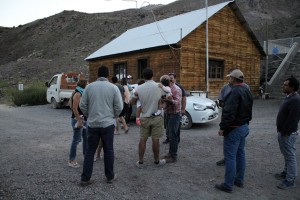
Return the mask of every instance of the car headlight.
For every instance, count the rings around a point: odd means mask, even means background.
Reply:
[[[202,111],[206,109],[206,106],[200,104],[194,103],[193,102],[193,106],[195,110],[199,110]]]

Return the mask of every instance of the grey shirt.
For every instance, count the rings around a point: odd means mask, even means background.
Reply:
[[[139,99],[141,104],[142,110],[141,117],[149,117],[158,110],[158,103],[161,98],[161,96],[165,94],[161,88],[159,88],[158,84],[152,80],[148,80],[143,84],[139,86],[136,90]]]
[[[80,108],[83,113],[87,118],[88,126],[92,128],[100,128],[98,127],[104,128],[114,124],[114,120],[115,116],[120,114],[123,108],[123,103],[122,99],[121,94],[117,86],[109,82],[106,78],[100,77],[94,82],[90,84],[86,87],[82,96],[79,104]]]

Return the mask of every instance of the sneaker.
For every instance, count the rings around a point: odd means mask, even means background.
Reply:
[[[286,180],[283,180],[282,183],[281,183],[278,185],[276,186],[280,189],[284,189],[283,190],[294,188],[296,187],[294,183],[295,182],[290,182]]]
[[[224,183],[220,183],[222,184],[217,184],[216,183],[215,188],[224,192],[231,193],[233,192],[232,189],[230,189],[224,186]]]
[[[94,182],[90,180],[88,181],[82,181],[80,182],[80,186],[85,187],[93,183]]]
[[[170,157],[165,158],[167,164],[168,163],[173,163],[177,162],[177,159],[173,157],[170,156]]]
[[[140,169],[144,168],[143,167],[143,162],[141,165],[139,161],[137,161],[135,165]]]
[[[216,162],[217,167],[218,166],[224,166],[225,164],[225,159],[222,159]]]
[[[286,172],[282,171],[284,172],[278,173],[277,172],[274,176],[276,179],[281,180],[285,179],[286,177]]]
[[[164,166],[166,164],[166,160],[165,159],[161,159],[160,161],[159,159],[159,163],[155,163],[154,161],[155,166]]]
[[[169,142],[169,140],[167,138],[164,142],[163,140],[163,144],[168,144]]]
[[[240,188],[244,188],[244,184],[240,182],[236,181],[234,181],[234,185]]]
[[[80,164],[76,162],[68,162],[68,166],[74,168],[79,168],[80,166]]]
[[[114,178],[110,179],[107,179],[107,183],[112,183],[117,180],[117,173],[116,175],[115,173]]]

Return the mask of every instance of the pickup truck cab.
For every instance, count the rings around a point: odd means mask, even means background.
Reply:
[[[49,82],[46,82],[45,84],[47,88],[47,93],[46,97],[48,102],[51,103],[53,108],[55,109],[59,108],[63,106],[68,106],[68,101],[76,87],[79,80],[84,78],[83,74],[79,73],[64,73],[60,74],[57,74],[52,77]]]

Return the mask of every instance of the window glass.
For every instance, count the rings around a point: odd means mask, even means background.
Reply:
[[[209,78],[216,79],[223,79],[224,75],[224,61],[222,60],[209,60]]]
[[[126,63],[118,63],[114,64],[114,76],[116,76],[120,81],[121,79],[126,77],[127,71]]]

